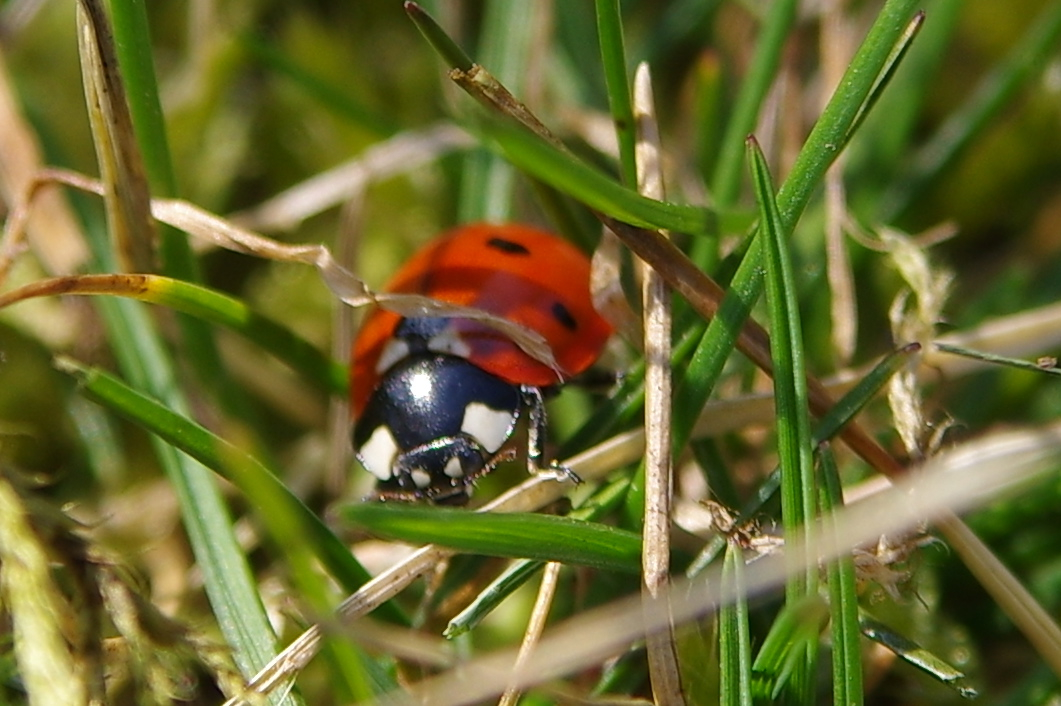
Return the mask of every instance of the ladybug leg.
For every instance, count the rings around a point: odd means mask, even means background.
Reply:
[[[463,495],[463,502],[467,501],[471,485],[475,479],[490,470],[494,461],[481,445],[465,435],[456,435],[436,439],[431,442],[401,453],[394,462],[394,479],[403,492],[418,498],[427,498],[437,502],[441,500],[456,504],[461,503],[454,496]],[[429,469],[442,469],[432,473]]]
[[[524,405],[528,411],[528,429],[527,456],[528,470],[531,474],[550,477],[556,480],[569,480],[575,484],[579,484],[583,481],[574,471],[554,460],[546,461],[544,447],[547,436],[547,417],[542,393],[539,387],[524,385],[520,387]]]

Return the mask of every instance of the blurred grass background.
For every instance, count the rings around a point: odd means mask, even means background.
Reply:
[[[405,131],[421,129],[468,108],[398,2],[192,2],[147,4],[147,10],[178,195],[216,214],[238,214]],[[951,163],[904,196],[918,152],[967,101],[986,76],[1016,52],[1034,23],[1059,4],[1050,0],[930,0],[924,39],[919,41],[850,149],[844,181],[852,216],[865,230],[884,224],[914,235],[947,223],[956,234],[931,250],[931,260],[955,274],[941,329],[964,329],[989,319],[1056,302],[1061,294],[1061,63],[1056,48]],[[101,518],[99,533],[150,578],[150,595],[163,609],[198,623],[209,615],[177,526],[178,516],[143,434],[81,401],[50,361],[60,351],[109,367],[114,356],[91,303],[50,301],[0,314],[0,462],[41,482],[39,492],[57,503],[76,503],[83,518]],[[652,65],[673,200],[699,202],[715,165],[718,140],[753,50],[758,18],[769,2],[622,2],[628,57]],[[16,94],[46,154],[46,162],[94,175],[98,172],[81,87],[73,4],[7,1],[0,9],[0,49]],[[1022,694],[1057,694],[1057,688],[1026,645],[952,556],[933,551],[919,572],[918,589],[932,609],[928,623],[910,631],[940,639],[936,649],[971,667],[984,686],[986,703],[1042,703]],[[550,3],[540,41],[528,49],[529,63],[512,69],[526,83],[517,91],[547,124],[615,174],[615,161],[583,144],[588,119],[607,119],[607,100],[590,3]],[[322,512],[336,497],[326,477],[328,400],[240,343],[221,337],[228,364],[259,415],[255,432],[297,493]],[[370,184],[359,206],[360,270],[369,283],[379,285],[416,245],[456,222],[466,200],[466,156],[458,151],[400,177]],[[290,326],[325,350],[333,345],[333,299],[312,271],[214,250],[201,256],[206,282]],[[954,440],[991,428],[1049,421],[1061,417],[1061,389],[1050,379],[999,368],[959,379],[939,379],[927,391],[932,422],[954,425]],[[1055,618],[1061,609],[1061,488],[1055,479],[1038,492],[976,513],[969,521],[1023,579]],[[782,55],[785,93],[772,94],[760,134],[776,173],[783,175],[823,103],[819,5],[804,7]],[[822,245],[822,203],[814,201],[795,236],[811,370],[825,376],[839,367],[832,345]],[[850,240],[860,334],[851,362],[864,364],[891,348],[886,314],[902,283],[883,255]],[[483,59],[491,2],[424,3],[471,56]],[[871,690],[872,703],[931,703],[956,698],[925,679],[897,671]],[[332,208],[270,235],[291,242],[333,243],[350,233],[350,214]],[[759,442],[734,436],[718,446],[734,467],[769,468],[753,452]],[[857,42],[879,2],[837,3]],[[510,217],[541,222],[545,218],[526,183],[518,181]],[[284,590],[271,557],[260,549],[251,557],[265,590]],[[560,435],[576,427],[587,406],[578,395],[555,415]],[[745,187],[731,221],[747,226],[755,214],[752,193]],[[19,262],[10,284],[40,279],[41,271],[28,256]],[[88,223],[100,228],[102,211],[94,199],[75,198]],[[220,413],[191,390],[199,418],[217,422]],[[875,411],[884,440],[897,447],[882,408]],[[356,477],[347,499],[368,491],[367,478]],[[174,336],[173,320],[162,312],[162,330]],[[328,691],[309,678],[305,694]]]

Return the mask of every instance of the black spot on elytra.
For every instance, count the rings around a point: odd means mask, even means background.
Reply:
[[[564,304],[560,302],[554,302],[551,309],[552,316],[564,327],[571,331],[577,330],[577,323],[574,317]]]
[[[501,251],[507,254],[518,255],[529,255],[530,251],[526,247],[519,243],[496,236],[493,236],[486,242],[487,246]]]

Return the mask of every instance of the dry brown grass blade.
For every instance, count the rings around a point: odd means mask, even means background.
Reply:
[[[639,318],[632,309],[622,285],[622,245],[616,236],[608,229],[602,227],[602,235],[591,261],[590,289],[594,307],[601,315],[626,342],[638,350],[643,350],[644,346]]]
[[[656,232],[642,229],[602,215],[602,220],[635,254],[658,270],[674,290],[686,299],[697,313],[709,320],[716,315],[725,292],[712,278],[697,268],[688,257],[669,241]],[[902,465],[886,451],[856,423],[851,423],[841,433],[841,438],[872,467],[887,475],[896,475],[902,472]],[[740,331],[736,345],[755,365],[768,374],[773,371],[769,350],[769,335],[756,321],[748,320]],[[808,389],[812,411],[819,416],[831,409],[835,402],[821,381],[812,376],[808,376]]]
[[[559,574],[562,565],[558,562],[547,562],[544,568],[539,590],[516,661],[517,669],[529,659],[542,635],[550,609],[552,605],[557,587]],[[520,698],[521,692],[518,686],[514,685],[506,689],[499,702],[499,706],[516,706]]]
[[[672,321],[669,286],[651,266],[645,264],[642,288],[646,370],[645,379],[645,499],[642,565],[642,592],[648,602],[666,600],[670,586],[670,543],[673,478],[671,431],[672,385],[670,362]],[[636,121],[637,142],[635,147],[638,189],[642,195],[659,200],[665,197],[659,133],[648,65],[642,62],[636,69],[633,88],[633,110]],[[677,640],[674,623],[668,623],[663,630],[646,635],[648,663],[654,698],[658,704],[684,704],[677,652]]]
[[[315,266],[327,286],[338,299],[353,307],[376,305],[406,316],[458,316],[479,321],[503,333],[529,355],[558,371],[558,380],[562,378],[550,346],[540,334],[499,316],[478,309],[456,306],[418,295],[383,293],[373,293],[364,283],[336,261],[327,247],[320,245],[287,245],[241,228],[186,201],[174,199],[153,199],[150,203],[152,216],[156,219],[212,244],[230,250],[273,260]],[[106,190],[102,182],[68,170],[49,169],[41,172],[28,186],[23,201],[28,204],[43,186],[50,183],[60,183],[103,196]],[[30,210],[27,206],[16,210],[5,226],[5,240],[18,238],[25,226]]]
[[[136,298],[148,290],[151,276],[143,275],[111,274],[113,275],[74,275],[40,280],[11,291],[0,294],[0,309],[34,297],[69,295],[112,294]]]
[[[106,188],[104,196],[110,230],[115,240],[116,250],[126,271],[150,272],[155,269],[156,232],[151,214],[150,192],[126,99],[124,87],[120,74],[112,35],[104,8],[98,0],[78,0],[78,36],[86,98],[100,172]]]

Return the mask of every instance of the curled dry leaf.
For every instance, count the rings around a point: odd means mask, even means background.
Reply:
[[[328,248],[320,244],[287,245],[239,227],[186,201],[173,199],[152,199],[151,208],[154,218],[202,240],[232,251],[278,261],[299,263],[316,267],[325,284],[334,295],[349,306],[358,307],[372,304],[405,316],[434,317],[458,317],[476,320],[499,331],[514,342],[527,354],[556,371],[560,380],[559,367],[547,342],[538,333],[499,316],[474,308],[451,305],[421,295],[373,292],[351,272],[338,263]],[[103,186],[99,181],[71,171],[53,169],[42,172],[28,187],[24,200],[26,207],[16,209],[5,228],[5,240],[16,237],[24,226],[30,210],[27,206],[42,186],[51,183],[60,183],[93,193],[103,194]],[[89,292],[77,291],[76,278],[62,278],[66,291],[17,290],[4,296],[8,304],[33,296],[63,293],[103,293],[98,288]],[[54,282],[49,285],[53,288],[60,285]],[[87,286],[100,286],[96,283]]]

